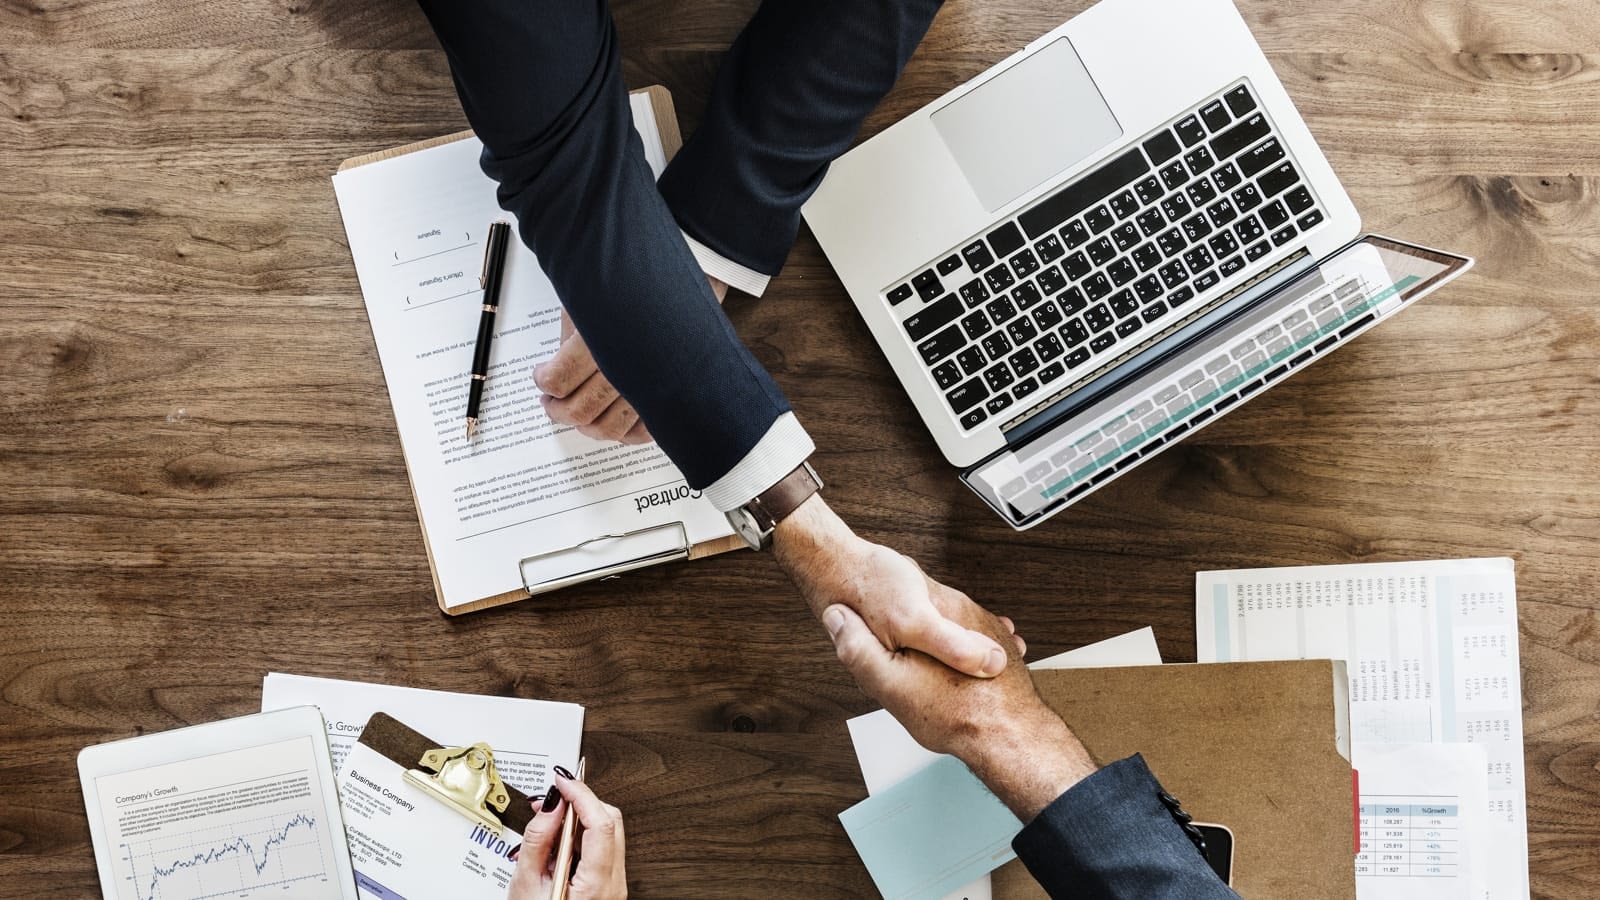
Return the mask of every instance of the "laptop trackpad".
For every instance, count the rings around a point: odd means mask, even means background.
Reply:
[[[932,121],[986,210],[995,210],[1122,136],[1121,128],[1069,41],[1062,37],[931,115]]]

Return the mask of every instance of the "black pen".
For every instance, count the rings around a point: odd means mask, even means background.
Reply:
[[[492,338],[510,230],[510,226],[504,222],[495,222],[490,226],[487,238],[483,272],[480,277],[483,294],[479,326],[470,376],[469,391],[466,410],[467,436],[470,441],[478,422],[479,409],[487,376]]]

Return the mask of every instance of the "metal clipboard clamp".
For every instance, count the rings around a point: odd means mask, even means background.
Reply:
[[[613,578],[623,574],[659,564],[690,559],[691,546],[686,525],[680,521],[665,523],[619,534],[601,535],[568,547],[529,556],[519,561],[519,577],[529,597],[586,582]],[[604,549],[615,549],[619,543],[637,545],[638,549],[625,559],[603,561],[574,571],[529,579],[530,568],[552,568],[559,572],[572,562],[582,564],[581,557],[588,555],[604,557]]]

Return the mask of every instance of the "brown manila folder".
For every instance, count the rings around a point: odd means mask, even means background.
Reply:
[[[1354,784],[1348,754],[1348,698],[1343,661],[1296,660],[1290,661],[1088,669],[1037,670],[1031,673],[1042,697],[1074,730],[1100,765],[1140,752],[1164,786],[1197,821],[1226,825],[1235,833],[1232,886],[1246,898],[1354,898]],[[993,873],[993,896],[1007,899],[1047,897],[1020,861],[1012,861]]]

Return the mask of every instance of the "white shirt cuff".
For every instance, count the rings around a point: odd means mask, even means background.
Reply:
[[[815,445],[793,413],[789,412],[780,416],[747,455],[727,473],[704,490],[704,495],[719,511],[726,512],[741,506],[777,483],[805,461],[815,451]]]
[[[684,233],[684,237],[698,264],[704,273],[726,283],[731,287],[751,296],[761,297],[772,278],[727,259]]]

